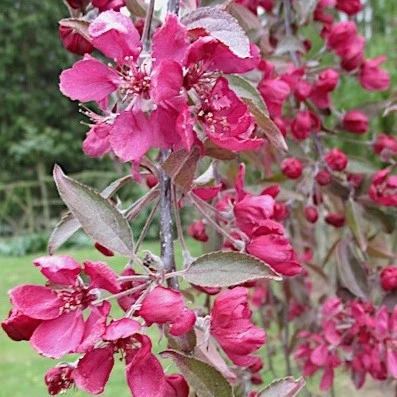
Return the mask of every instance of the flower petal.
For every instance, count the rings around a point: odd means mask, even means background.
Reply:
[[[94,262],[88,260],[84,262],[84,273],[90,277],[90,288],[96,288],[103,289],[112,293],[116,293],[120,291],[121,287],[117,279],[116,273],[105,263],[99,262]]]
[[[75,352],[80,343],[84,333],[84,322],[81,311],[75,311],[63,314],[57,318],[52,320],[42,322],[34,332],[30,340],[32,347],[42,355],[48,357],[55,358],[59,358],[66,354]]]

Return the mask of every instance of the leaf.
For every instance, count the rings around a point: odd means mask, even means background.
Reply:
[[[235,153],[219,147],[214,143],[210,140],[208,139],[204,141],[205,155],[211,157],[215,159],[226,161],[235,159],[237,156]]]
[[[218,350],[215,346],[211,339],[206,342],[205,333],[198,329],[195,329],[197,340],[197,345],[194,352],[195,357],[215,367],[226,378],[232,383],[236,381],[237,376],[229,367],[226,363],[224,358],[221,355]]]
[[[338,244],[335,249],[338,274],[343,286],[349,290],[353,294],[361,298],[367,298],[369,291],[368,277],[361,260],[357,256],[357,252],[354,251],[354,246],[349,238],[343,238]]]
[[[303,378],[299,378],[296,380],[291,377],[287,377],[282,379],[278,379],[274,381],[263,389],[258,392],[257,397],[293,397],[297,396],[300,391],[302,390],[306,383]]]
[[[263,130],[266,137],[269,141],[275,148],[280,149],[284,151],[288,151],[288,147],[284,138],[277,126],[274,123],[267,114],[263,113],[259,107],[250,99],[246,98],[244,101],[248,106],[251,113],[255,118],[257,123]]]
[[[227,11],[237,20],[239,24],[245,31],[248,34],[253,31],[261,30],[261,24],[258,16],[253,13],[246,7],[241,4],[234,2],[229,2],[226,7]],[[262,32],[258,32],[259,34]]]
[[[363,220],[359,211],[358,205],[352,198],[348,198],[350,199],[346,203],[346,209],[345,213],[346,215],[347,223],[361,250],[365,252],[367,248],[367,242],[363,233],[362,228],[363,224]]]
[[[184,16],[180,21],[190,30],[203,30],[208,34],[217,39],[224,44],[236,55],[241,58],[247,58],[251,56],[250,51],[250,45],[249,40],[245,33],[238,23],[238,21],[228,13],[220,9],[212,7],[202,7]]]
[[[387,245],[387,237],[381,234],[378,234],[377,236],[368,242],[368,245],[367,252],[369,256],[385,259],[396,259],[397,255],[390,251],[388,246]]]
[[[219,371],[210,365],[193,357],[190,357],[174,350],[167,350],[159,354],[163,357],[172,359],[183,375],[188,383],[194,390],[198,397],[233,397],[233,391],[232,387]]]
[[[127,257],[133,256],[133,234],[128,222],[119,211],[97,192],[89,187],[66,176],[58,165],[54,166],[54,179],[61,197],[71,212],[80,223],[84,231],[92,238],[109,249]]]
[[[57,249],[61,246],[75,233],[79,230],[81,226],[79,221],[76,219],[72,213],[68,212],[57,224],[51,234],[49,239],[48,246],[48,251],[49,255],[53,255]],[[131,176],[127,175],[114,181],[101,192],[101,196],[107,199],[111,197],[115,193],[123,186],[129,181],[131,181]]]
[[[59,20],[59,24],[62,26],[68,27],[72,29],[83,37],[90,42],[91,42],[91,38],[88,32],[88,29],[90,24],[87,20],[78,18],[67,18]]]
[[[184,149],[171,153],[167,159],[164,163],[162,167],[171,179],[173,183],[179,187],[183,192],[187,192],[191,189],[195,174],[198,162],[200,158],[200,149],[196,146],[194,146],[189,153]]]
[[[261,112],[267,116],[269,115],[268,110],[264,101],[261,95],[255,86],[251,82],[244,78],[240,76],[234,75],[227,75],[226,77],[229,83],[230,88],[244,101],[248,100],[252,101],[255,105]]]
[[[192,284],[204,287],[227,287],[239,285],[245,282],[263,279],[270,279],[279,281],[283,278],[275,272],[264,262],[248,254],[236,252],[225,252],[219,251],[203,255],[193,261],[187,270],[183,274],[184,279]]]
[[[132,15],[137,17],[141,17],[141,18],[146,16],[146,8],[143,2],[139,0],[125,0],[125,5],[128,10]]]
[[[306,51],[304,46],[302,42],[297,38],[293,36],[284,36],[279,42],[274,53],[275,55],[280,56],[286,54],[286,53],[297,52],[305,53]]]

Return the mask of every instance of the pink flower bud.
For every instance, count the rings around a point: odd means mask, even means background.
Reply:
[[[316,174],[315,179],[318,184],[322,186],[326,186],[330,184],[332,180],[332,176],[327,170],[323,169],[324,170],[321,170]]]
[[[362,63],[364,59],[364,54],[365,38],[359,35],[357,35],[353,40],[348,43],[344,48],[341,48],[338,54],[341,58],[341,65],[344,70],[351,71],[357,69]]]
[[[326,163],[332,170],[339,171],[343,171],[347,166],[348,162],[348,158],[343,152],[336,148],[334,148],[325,153],[324,158],[324,159]]]
[[[357,33],[356,23],[352,21],[343,21],[345,22],[340,22],[333,25],[330,30],[329,34],[327,38],[327,46],[333,50],[339,55],[339,52],[345,48],[347,43],[351,42],[355,37]]]
[[[114,252],[106,247],[97,242],[95,244],[95,248],[105,256],[110,257],[114,256]]]
[[[320,109],[325,109],[331,106],[331,100],[330,93],[336,88],[339,81],[339,75],[337,71],[333,69],[329,68],[320,73],[319,77],[315,84],[310,98]]]
[[[387,161],[392,157],[397,154],[397,140],[392,136],[387,135],[382,133],[377,138],[374,144],[373,145],[374,152],[380,155],[380,156],[383,161]]]
[[[305,206],[304,212],[305,218],[311,223],[316,223],[318,219],[319,215],[318,214],[317,208],[313,206],[307,206],[306,208]]]
[[[268,108],[269,112],[272,117],[280,117],[282,113],[282,108],[285,101],[289,95],[291,91],[289,85],[285,81],[281,80],[265,79],[259,84],[258,88]]]
[[[62,43],[65,48],[72,53],[76,54],[81,55],[92,52],[94,48],[92,44],[86,39],[74,30],[73,28],[65,26],[59,26],[59,32]]]
[[[139,311],[140,316],[150,325],[153,323],[162,324],[171,324],[170,333],[174,335],[181,335],[190,331],[194,325],[196,319],[194,312],[185,307],[182,294],[178,291],[162,287],[157,287],[146,296]]]
[[[72,387],[74,383],[72,373],[74,369],[73,367],[67,364],[62,364],[58,366],[50,369],[45,375],[44,379],[46,384],[48,388],[48,393],[51,395],[55,395],[63,393]]]
[[[187,233],[193,238],[198,241],[204,242],[208,241],[208,236],[206,232],[206,226],[203,221],[200,220],[196,221],[188,226]]]
[[[301,162],[297,159],[292,157],[291,158],[287,158],[282,161],[281,166],[281,170],[284,175],[291,179],[298,179],[302,174],[303,167]]]
[[[385,291],[391,291],[397,289],[397,267],[393,266],[387,266],[381,270],[380,279],[382,287]]]
[[[370,188],[368,193],[370,198],[377,203],[386,206],[397,207],[397,175],[389,175],[391,171],[390,167],[382,170],[378,171],[374,174]]]
[[[351,110],[344,115],[342,123],[343,123],[343,128],[348,131],[351,132],[359,134],[363,134],[367,132],[368,130],[368,120],[367,116],[363,113],[359,111],[355,110]]]
[[[285,204],[281,203],[276,203],[274,207],[274,213],[273,217],[275,220],[280,222],[289,217],[290,213],[288,208]]]
[[[345,224],[345,216],[341,214],[333,213],[329,214],[325,217],[326,224],[327,223],[337,228],[343,227]]]
[[[360,0],[337,0],[336,4],[336,8],[337,10],[345,12],[347,15],[351,16],[356,14],[362,10],[363,9],[363,5]]]
[[[234,207],[234,213],[236,220],[236,224],[238,228],[246,234],[251,235],[254,228],[260,225],[262,221],[269,218],[273,216],[275,200],[269,195],[251,196],[247,196],[237,203]]]
[[[300,80],[296,86],[294,93],[295,98],[299,101],[303,101],[310,97],[310,96],[312,92],[312,85],[308,82],[304,80]]]
[[[158,178],[154,175],[151,174],[146,177],[146,185],[147,185],[150,190],[158,184]]]
[[[390,76],[388,72],[380,68],[379,65],[383,63],[386,59],[385,55],[376,58],[367,60],[361,65],[360,70],[359,78],[361,86],[367,90],[372,91],[383,91],[388,89],[390,85]]]
[[[312,112],[308,111],[300,111],[296,116],[291,125],[291,133],[294,138],[298,140],[303,140],[309,137],[311,132],[317,132],[321,128],[321,124],[320,120],[317,115]]]

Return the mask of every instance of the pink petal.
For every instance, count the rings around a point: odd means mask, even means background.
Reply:
[[[39,257],[33,261],[34,265],[40,268],[41,273],[50,281],[55,284],[59,284],[69,286],[71,286],[75,284],[77,277],[80,274],[81,270],[79,263],[69,256],[46,256],[44,257]]]
[[[172,324],[169,331],[171,335],[178,336],[182,335],[190,331],[193,327],[196,321],[196,316],[194,312],[192,310],[185,308]]]
[[[79,388],[91,394],[98,394],[102,393],[107,382],[114,364],[113,351],[112,347],[110,346],[105,348],[95,349],[87,353],[83,358],[79,360],[77,367],[72,376],[78,388]]]
[[[63,314],[57,318],[52,320],[46,321],[40,324],[33,334],[30,340],[32,347],[42,355],[48,357],[55,358],[59,358],[66,354],[75,352],[80,343],[84,333],[84,321],[81,312],[77,310],[75,311]]]
[[[175,321],[176,319],[181,313],[184,308],[184,304],[181,292],[162,287],[157,287],[149,293],[143,301],[139,312],[141,317],[149,324],[155,323],[162,324]]]
[[[76,351],[81,352],[86,352],[92,349],[95,345],[102,337],[105,332],[106,328],[106,319],[109,314],[111,307],[110,303],[105,301],[101,306],[91,306],[91,312],[88,318],[85,323],[84,332],[81,343]]]
[[[117,341],[118,339],[122,339],[127,338],[138,332],[141,328],[141,325],[137,321],[127,318],[122,318],[122,319],[114,321],[107,327],[104,336],[103,335],[104,340],[111,341]]]
[[[14,309],[10,311],[9,317],[1,323],[3,329],[12,340],[17,341],[25,340],[29,340],[35,330],[42,321],[28,317]]]
[[[387,366],[389,374],[393,377],[397,379],[397,351],[394,350],[392,345],[387,347],[386,356]]]
[[[121,287],[117,279],[116,273],[105,263],[99,262],[94,262],[88,260],[84,262],[84,273],[90,277],[90,288],[97,288],[106,290],[112,293],[116,293],[120,291]]]
[[[155,397],[164,395],[166,387],[166,379],[161,364],[151,352],[151,341],[147,336],[136,334],[136,339],[141,342],[142,347],[135,352],[132,357],[128,360],[128,364],[126,370],[127,383],[134,397]]]
[[[101,51],[105,55],[110,58],[123,62],[125,57],[132,56],[135,60],[141,51],[141,44],[139,34],[130,18],[118,12],[111,10],[103,12],[90,24],[89,31],[94,47]]]
[[[320,345],[314,349],[311,354],[310,358],[312,362],[318,366],[323,366],[326,362],[328,358],[329,353],[327,345]]]
[[[152,55],[155,60],[155,65],[164,59],[168,59],[173,60],[180,64],[181,64],[189,45],[189,41],[186,27],[180,23],[178,18],[174,14],[169,14],[167,17],[165,22],[161,28],[157,30],[153,37],[153,50]]]
[[[59,299],[56,293],[52,289],[43,286],[29,285],[21,285],[9,291],[11,302],[17,310],[30,317],[35,319],[48,320],[57,318],[60,314],[60,310],[63,304],[63,301]]]
[[[109,137],[112,126],[103,122],[102,124],[94,125],[88,133],[86,138],[83,143],[83,150],[88,156],[93,157],[100,157],[108,153],[111,149],[109,141]]]
[[[105,99],[110,94],[116,90],[121,85],[121,79],[117,73],[112,69],[91,57],[86,55],[84,59],[75,63],[71,69],[64,70],[60,76],[60,89],[63,94],[73,100],[78,100],[82,102],[95,101],[100,101]]]
[[[222,187],[222,184],[217,184],[219,185],[211,186],[199,187],[192,189],[193,193],[200,197],[203,200],[210,200],[216,197],[220,191]]]
[[[189,395],[189,387],[186,381],[182,375],[178,374],[173,374],[171,375],[166,377],[167,385],[167,387],[165,393],[163,397],[188,397]]]
[[[153,128],[149,120],[141,110],[133,110],[131,111],[124,111],[116,118],[111,132],[110,141],[113,150],[120,159],[124,162],[139,160],[150,148],[155,147],[158,141]]]
[[[183,74],[181,66],[177,62],[170,60],[166,59],[161,61],[155,69],[153,74],[151,77],[151,95],[155,102],[158,103],[165,100],[178,95],[181,89],[183,82]]]
[[[326,391],[332,386],[334,377],[334,371],[332,367],[327,367],[324,371],[323,375],[320,382],[320,390],[322,391]]]
[[[389,334],[389,315],[388,310],[386,306],[382,306],[378,312],[377,313],[375,319],[375,328],[378,339],[381,340],[385,339]]]

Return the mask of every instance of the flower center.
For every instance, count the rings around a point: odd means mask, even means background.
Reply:
[[[76,289],[70,290],[62,290],[58,292],[58,296],[64,303],[61,309],[62,313],[67,313],[78,309],[83,310],[88,307],[89,303],[96,299],[96,295],[92,294],[87,288],[79,287],[74,288]]]

